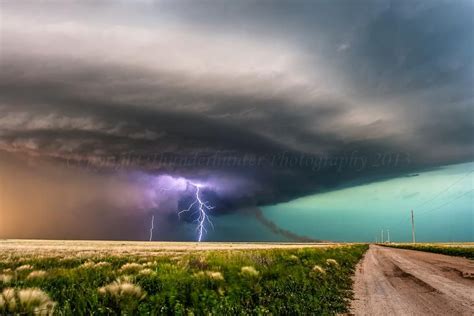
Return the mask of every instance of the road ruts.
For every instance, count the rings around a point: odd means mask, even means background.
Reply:
[[[463,258],[410,250],[398,249],[371,245],[363,260],[359,264],[356,271],[354,287],[355,295],[351,308],[351,313],[357,315],[474,315],[474,279],[466,277],[469,273],[474,271],[474,261]]]

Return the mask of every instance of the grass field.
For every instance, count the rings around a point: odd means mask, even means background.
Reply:
[[[423,251],[448,255],[465,257],[470,259],[474,259],[474,243],[419,243],[415,244],[403,243],[397,243],[393,244],[384,244],[390,247],[406,249]]]
[[[226,315],[305,314],[332,315],[346,312],[351,294],[351,278],[356,264],[367,249],[367,245],[230,244],[96,242],[10,241],[0,241],[0,314],[14,313],[56,315]]]

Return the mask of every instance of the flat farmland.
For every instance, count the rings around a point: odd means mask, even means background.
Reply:
[[[85,315],[215,315],[238,314],[338,314],[347,312],[352,296],[352,277],[357,263],[367,249],[367,245],[359,244],[230,243],[86,241],[2,240],[0,244],[0,314]]]

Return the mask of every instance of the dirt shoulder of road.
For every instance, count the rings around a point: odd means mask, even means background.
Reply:
[[[358,264],[355,276],[354,290],[355,298],[352,303],[351,312],[355,315],[474,315],[474,279],[468,277],[470,271],[474,271],[474,261],[468,259],[418,251],[391,248],[371,245],[363,260]]]

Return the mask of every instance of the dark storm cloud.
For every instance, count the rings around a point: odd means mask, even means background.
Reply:
[[[472,96],[472,91],[468,87],[472,84],[474,65],[473,57],[474,50],[472,29],[474,25],[472,17],[473,3],[469,1],[456,3],[443,2],[425,3],[425,8],[411,8],[410,2],[394,2],[390,10],[383,12],[367,25],[356,41],[354,49],[356,58],[365,62],[357,67],[360,71],[354,68],[352,74],[362,81],[370,89],[374,89],[379,95],[389,95],[427,90],[434,90],[448,85],[456,88],[455,93],[464,97]]]
[[[38,3],[39,2],[2,2],[0,77],[0,150],[38,159],[49,158],[60,164],[89,161],[100,171],[115,171],[102,160],[132,154],[138,162],[127,168],[192,177],[207,177],[214,174],[226,178],[244,177],[254,184],[237,193],[213,196],[223,213],[255,205],[266,205],[312,193],[388,177],[445,164],[473,160],[473,94],[472,89],[474,65],[472,2],[414,1],[340,1],[256,2],[178,1]],[[239,163],[209,163],[216,153],[238,162],[245,157],[255,159]],[[155,158],[164,152],[179,159],[164,164]],[[197,155],[207,159],[185,163]]]
[[[474,8],[472,1],[409,1],[357,1],[337,0],[335,1],[299,1],[295,2],[279,1],[254,3],[245,1],[237,3],[209,1],[207,7],[192,1],[178,2],[167,2],[167,8],[171,13],[194,21],[203,27],[212,29],[218,28],[251,36],[254,32],[262,36],[276,36],[281,35],[317,56],[323,55],[325,61],[336,67],[342,66],[341,76],[348,76],[359,89],[365,86],[363,93],[379,93],[383,95],[436,87],[455,82],[470,85],[473,74],[473,25],[472,12]],[[463,88],[464,93],[469,91]]]

